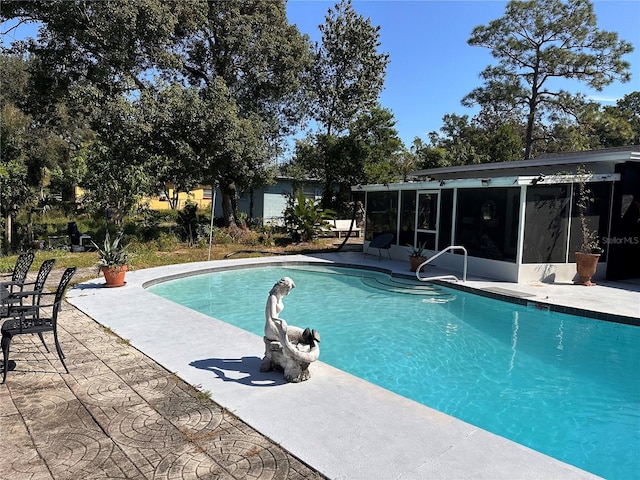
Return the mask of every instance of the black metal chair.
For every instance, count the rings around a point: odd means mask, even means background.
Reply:
[[[389,251],[393,241],[394,235],[390,233],[384,233],[372,239],[364,253],[365,257],[370,248],[374,248],[378,249],[378,257],[379,261],[382,258],[381,251],[386,249],[390,260],[391,259]]]
[[[0,306],[0,318],[7,316],[11,316],[12,311],[24,305],[24,299],[32,298],[30,306],[34,306],[39,304],[44,288],[47,279],[56,261],[55,259],[50,259],[43,262],[39,270],[35,281],[31,282],[24,282],[20,284],[12,282],[12,286],[15,287],[13,292],[9,291],[5,292],[2,296],[2,303]]]
[[[0,282],[0,286],[12,293],[13,293],[16,288],[20,288],[20,285],[24,284],[29,270],[34,260],[35,256],[33,252],[29,252],[18,255],[10,280]]]
[[[52,304],[46,304],[24,305],[12,310],[11,316],[2,325],[1,330],[2,336],[1,345],[3,353],[3,384],[6,379],[6,375],[9,368],[9,353],[11,341],[15,335],[26,334],[38,334],[48,353],[49,351],[42,334],[52,331],[58,356],[66,372],[69,372],[64,360],[64,356],[58,340],[57,319],[65,292],[76,270],[76,266],[65,269],[56,291],[50,295],[54,295],[54,300]],[[41,296],[49,295],[42,292]]]

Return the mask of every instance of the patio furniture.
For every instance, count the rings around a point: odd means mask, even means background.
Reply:
[[[65,269],[55,293],[49,294],[43,292],[40,296],[54,295],[54,300],[52,304],[37,304],[29,306],[23,305],[16,310],[12,310],[11,316],[2,325],[1,329],[2,337],[1,344],[3,355],[3,376],[2,383],[5,383],[7,371],[9,367],[9,359],[10,343],[15,335],[26,334],[38,334],[48,353],[49,351],[42,334],[46,332],[52,332],[58,356],[66,372],[70,373],[64,361],[64,356],[58,340],[57,319],[64,295],[71,279],[76,271],[76,266]]]
[[[332,223],[330,230],[337,235],[338,238],[342,238],[342,234],[347,234],[351,229],[351,233],[357,237],[361,237],[360,236],[361,229],[357,226],[356,222],[351,220],[346,220],[336,219],[329,222]]]
[[[390,233],[384,233],[372,239],[364,253],[365,257],[370,248],[374,248],[378,249],[378,257],[379,261],[382,258],[381,251],[386,249],[390,260],[391,259],[389,251],[393,241],[394,235]]]
[[[14,266],[13,272],[10,276],[11,280],[4,281],[0,282],[0,285],[12,292],[15,287],[25,282],[27,274],[34,260],[35,256],[33,252],[27,252],[19,255]]]
[[[38,305],[47,279],[56,261],[55,259],[48,259],[43,262],[39,270],[35,281],[31,282],[24,282],[20,284],[12,283],[12,286],[16,287],[14,291],[4,288],[0,291],[1,300],[0,303],[0,318],[11,315],[13,311],[24,305],[24,299],[32,298],[30,306]],[[31,285],[30,290],[27,290]]]

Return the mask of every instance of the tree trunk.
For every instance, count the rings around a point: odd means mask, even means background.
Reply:
[[[525,143],[525,148],[524,155],[523,159],[526,160],[530,159],[532,147],[533,139],[534,117],[535,113],[532,109],[529,114],[527,123]]]
[[[236,204],[235,200],[236,194],[236,188],[233,182],[228,183],[220,182],[219,186],[222,197],[223,223],[225,227],[233,226],[237,226],[236,219]]]
[[[5,220],[4,243],[4,249],[7,254],[11,254],[12,250],[12,228],[13,230],[12,221],[12,217],[9,211],[5,216]]]
[[[169,203],[169,205],[171,210],[175,210],[178,208],[179,204],[179,191],[174,187],[172,190],[170,196],[168,191],[167,189],[166,193]]]
[[[530,159],[531,155],[532,146],[535,121],[535,116],[537,107],[538,91],[538,86],[540,59],[540,54],[538,51],[536,56],[537,62],[533,72],[531,96],[529,99],[529,111],[527,121],[525,143],[524,160]]]
[[[33,226],[32,211],[29,209],[27,212],[27,235],[28,245],[32,247],[34,239]]]
[[[254,205],[255,201],[254,196],[254,190],[252,186],[249,191],[250,204],[249,209],[249,215],[250,223],[254,217]]]

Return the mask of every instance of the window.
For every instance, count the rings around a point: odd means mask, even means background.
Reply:
[[[517,229],[519,214],[519,202],[520,188],[484,188],[480,189],[464,189],[458,190],[458,199],[456,221],[456,231],[455,244],[464,246],[470,256],[506,261],[515,262],[517,250]]]
[[[413,245],[415,234],[415,224],[416,202],[416,191],[408,191],[406,190],[401,192],[401,219],[399,245]]]
[[[602,242],[603,237],[607,236],[609,219],[609,204],[611,184],[604,182],[598,183],[588,183],[587,186],[590,191],[593,202],[589,203],[586,216],[586,221],[590,230],[598,233],[598,237],[600,244],[600,248],[604,246]],[[575,262],[575,257],[574,252],[578,250],[581,244],[582,236],[578,211],[576,203],[578,191],[577,187],[574,183],[573,194],[573,199],[571,225],[571,235],[569,245],[569,262]],[[604,248],[601,253],[600,261],[605,261],[607,252]]]
[[[532,186],[527,189],[525,216],[525,224],[523,258],[523,263],[564,263],[566,259],[566,250],[569,209],[569,185],[550,185],[548,186]]]
[[[397,241],[398,196],[398,192],[367,192],[366,203],[366,234],[365,239],[370,241],[375,237],[383,233],[392,233]]]

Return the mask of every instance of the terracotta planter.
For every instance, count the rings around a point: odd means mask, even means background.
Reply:
[[[120,266],[110,266],[112,267],[105,266],[101,267],[103,274],[105,278],[105,287],[119,287],[124,286],[126,282],[124,280],[126,272],[128,269],[127,265]]]
[[[409,256],[410,264],[410,271],[415,272],[419,265],[427,260],[427,257],[422,256],[420,257],[413,256]],[[424,266],[420,271],[423,272],[424,270]]]
[[[595,254],[576,252],[575,253],[577,274],[580,279],[573,283],[588,286],[597,285],[591,281],[591,277],[595,274],[600,255],[601,254]]]

